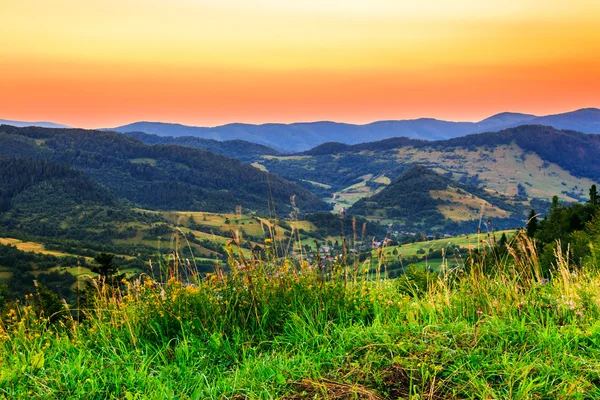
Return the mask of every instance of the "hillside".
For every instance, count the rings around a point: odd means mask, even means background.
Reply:
[[[430,142],[405,138],[396,138],[354,145],[327,143],[306,152],[290,156],[263,156],[255,162],[266,169],[310,188],[339,208],[348,207],[361,198],[375,194],[412,165],[423,165],[464,184],[482,188],[492,193],[526,198],[529,202],[550,199],[555,195],[568,202],[587,199],[587,190],[591,185],[600,181],[600,161],[595,155],[600,153],[600,136],[569,131],[563,131],[543,126],[527,125],[508,129],[495,133],[475,134],[443,141]]]
[[[429,140],[444,140],[469,134],[501,130],[525,124],[542,124],[561,129],[569,129],[589,133],[600,133],[600,110],[591,108],[549,116],[538,116],[516,113],[501,113],[477,122],[456,122],[425,118],[406,120],[379,121],[363,125],[357,125],[325,121],[321,122],[282,124],[269,124],[257,125],[236,123],[215,127],[198,127],[155,122],[138,122],[111,129],[120,132],[129,132],[138,131],[161,136],[191,136],[222,141],[238,139],[261,144],[285,152],[298,152],[305,151],[327,142],[338,142],[346,144],[354,144],[402,136],[414,139]]]
[[[117,202],[110,192],[100,185],[88,178],[82,173],[60,164],[53,164],[46,161],[38,160],[0,157],[0,212],[8,212],[13,209],[34,206],[44,213],[50,208],[60,207],[61,210],[67,210],[78,204],[86,203],[110,206],[116,206]]]
[[[199,211],[232,212],[240,205],[247,210],[267,214],[270,207],[287,214],[291,210],[290,197],[295,196],[295,204],[303,211],[316,211],[328,208],[315,195],[295,184],[236,160],[202,150],[172,145],[146,145],[141,142],[116,133],[70,129],[18,128],[0,125],[0,156],[15,156],[63,163],[83,172],[87,176],[108,188],[116,195],[145,208]]]
[[[362,216],[385,223],[394,223],[406,229],[423,229],[428,231],[444,228],[445,232],[458,231],[476,231],[481,219],[485,222],[491,220],[496,226],[519,225],[523,223],[525,209],[475,187],[461,184],[422,166],[414,166],[406,171],[377,194],[358,200],[349,210],[349,214]]]
[[[126,132],[124,135],[141,141],[146,144],[170,144],[195,148],[208,151],[244,161],[250,161],[261,155],[278,155],[279,153],[275,150],[266,146],[242,140],[234,140],[220,141],[212,139],[204,139],[192,136],[181,136],[177,137],[167,136],[162,136],[140,132]]]

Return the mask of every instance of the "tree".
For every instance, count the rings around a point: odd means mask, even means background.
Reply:
[[[10,293],[7,285],[3,284],[0,284],[0,311],[1,311],[5,303],[7,298],[9,297]]]
[[[597,188],[595,184],[593,184],[590,189],[589,192],[589,196],[590,198],[589,203],[594,207],[596,207],[598,203],[598,193]]]
[[[537,215],[534,209],[532,209],[529,215],[526,228],[528,238],[533,238],[538,228],[538,222]]]
[[[35,307],[37,313],[40,317],[47,318],[49,322],[54,322],[58,320],[65,310],[64,307],[64,303],[60,299],[57,294],[43,285],[34,281],[36,289],[37,301]]]
[[[498,245],[501,249],[502,248],[506,247],[507,241],[507,237],[505,233],[503,232],[499,241],[498,240]]]
[[[107,253],[100,253],[95,256],[94,260],[100,265],[98,266],[92,266],[91,270],[99,275],[103,278],[109,278],[114,276],[118,271],[117,267],[114,264],[114,255]]]

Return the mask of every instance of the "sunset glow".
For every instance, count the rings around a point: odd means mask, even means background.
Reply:
[[[596,0],[508,0],[500,2],[425,0],[417,2],[386,0],[306,0],[302,1],[186,0],[55,0],[20,0],[0,3],[0,119],[45,120],[81,127],[109,127],[140,120],[179,122],[194,125],[214,125],[232,122],[279,122],[332,120],[362,123],[382,119],[400,119],[426,116],[456,120],[476,120],[504,110],[543,114],[600,106],[600,3]]]

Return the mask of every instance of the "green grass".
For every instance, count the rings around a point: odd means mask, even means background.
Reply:
[[[499,231],[492,234],[483,233],[479,235],[473,234],[434,240],[422,241],[406,244],[399,246],[391,246],[387,247],[383,250],[387,261],[397,257],[393,253],[395,249],[402,257],[415,256],[423,256],[429,253],[430,248],[434,251],[445,249],[448,253],[448,257],[452,256],[451,248],[456,247],[460,247],[466,249],[473,249],[486,246],[489,239],[498,241],[504,232],[508,239],[515,234],[516,230],[508,230],[504,231]]]
[[[189,287],[180,282],[177,273],[164,287],[150,280],[131,282],[118,293],[105,287],[81,324],[67,317],[52,324],[45,323],[36,296],[20,309],[4,310],[0,346],[0,397],[11,398],[161,399],[168,398],[193,399],[397,399],[600,399],[600,275],[594,263],[574,272],[564,260],[558,259],[554,276],[548,283],[539,279],[535,255],[526,256],[527,239],[512,243],[517,259],[497,261],[487,274],[483,272],[484,262],[460,273],[430,280],[423,285],[410,279],[369,281],[353,276],[352,269],[338,264],[323,277],[317,267],[285,261],[233,263],[231,275],[215,274]]]

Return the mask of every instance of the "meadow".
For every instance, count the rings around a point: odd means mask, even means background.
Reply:
[[[600,275],[595,262],[576,268],[559,247],[549,277],[541,269],[534,242],[520,232],[510,240],[503,254],[492,240],[482,242],[476,257],[470,257],[463,267],[440,275],[420,270],[410,271],[399,279],[365,279],[363,265],[339,259],[328,267],[277,257],[275,244],[267,238],[264,258],[247,258],[232,244],[228,245],[229,268],[202,277],[175,257],[159,261],[160,276],[141,276],[134,280],[94,282],[94,300],[82,307],[81,314],[39,289],[23,303],[4,307],[0,332],[0,398],[228,399],[595,399],[600,397]]]

